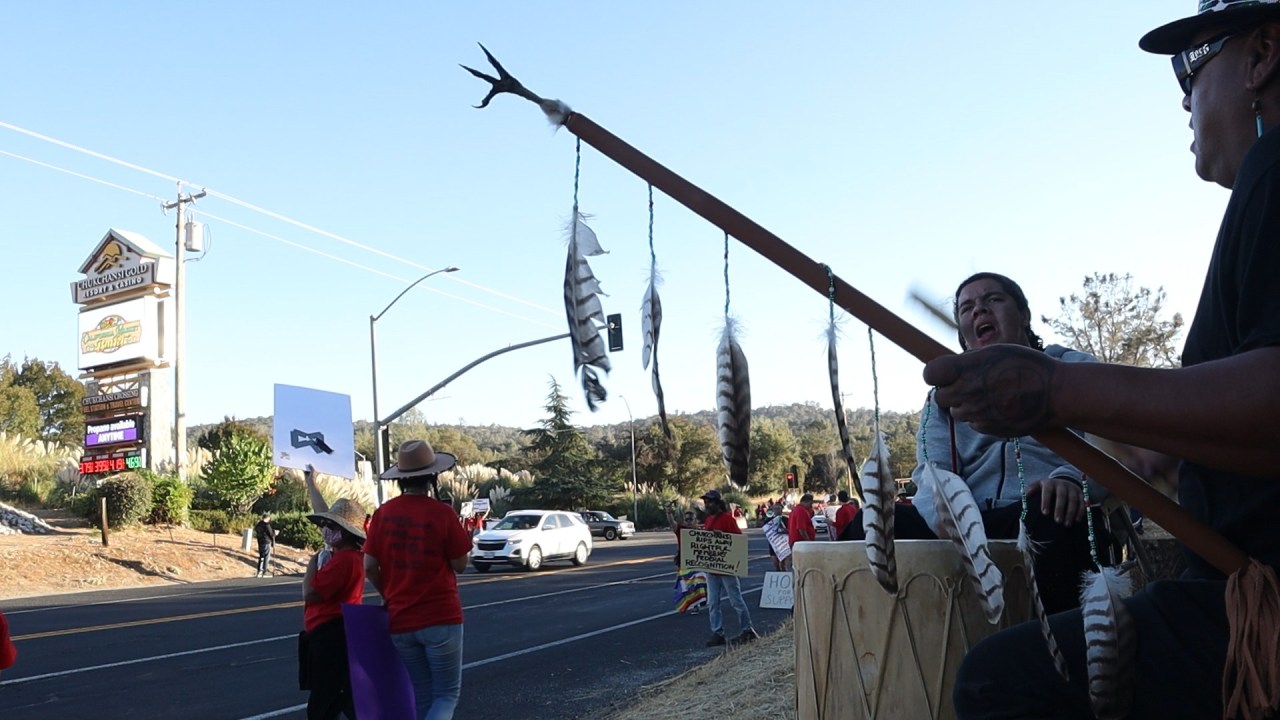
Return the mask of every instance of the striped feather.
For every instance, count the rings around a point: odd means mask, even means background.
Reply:
[[[934,498],[941,536],[950,539],[959,551],[972,584],[989,622],[994,625],[999,622],[1004,609],[1003,576],[989,553],[984,525],[976,502],[969,487],[961,477],[949,471],[940,469],[931,463],[925,463],[923,476],[926,481],[934,483]]]
[[[584,216],[575,207],[573,220],[570,224],[564,289],[565,303],[574,362],[575,373],[581,375],[581,382],[589,410],[598,410],[598,404],[606,399],[607,393],[600,381],[598,371],[608,372],[611,368],[604,341],[596,323],[604,324],[605,320],[599,296],[604,294],[585,258],[605,254],[594,232],[586,225]]]
[[[1136,642],[1136,633],[1130,613],[1121,600],[1132,592],[1131,580],[1113,568],[1102,568],[1101,572],[1085,573],[1081,596],[1081,609],[1084,625],[1090,704],[1097,720],[1116,720],[1128,716],[1132,703],[1134,691],[1134,654]]]
[[[847,418],[843,407],[839,384],[838,356],[836,349],[836,326],[833,319],[827,330],[828,344],[828,367],[834,410],[836,417],[836,423],[841,443],[841,450],[848,468],[854,490],[860,501],[864,499],[862,484],[853,451],[848,428]]]
[[[862,489],[865,500],[862,512],[868,563],[876,579],[887,592],[895,595],[898,591],[896,557],[894,546],[894,508],[896,497],[896,486],[889,463],[889,455],[883,434],[877,427],[870,455],[861,468]]]
[[[1017,546],[1022,556],[1027,585],[1030,592],[1034,612],[1039,625],[1048,651],[1053,661],[1055,669],[1062,678],[1069,682],[1070,678],[1065,658],[1051,630],[1039,590],[1034,569],[1034,559],[1035,549],[1023,521],[1019,527]]]
[[[749,486],[750,392],[747,361],[735,337],[735,321],[726,318],[726,325],[717,353],[717,433],[730,484],[738,490],[746,490]]]
[[[664,435],[669,439],[673,438],[666,414],[664,395],[660,379],[657,353],[662,314],[662,307],[657,288],[658,279],[656,265],[651,262],[651,273],[650,282],[642,301],[641,314],[641,332],[643,340],[642,353],[642,368],[648,369],[651,358],[653,365],[651,384],[657,401],[659,418]]]

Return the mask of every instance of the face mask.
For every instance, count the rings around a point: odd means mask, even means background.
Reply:
[[[343,536],[341,529],[325,527],[327,528],[322,528],[322,533],[325,545],[331,547],[332,547],[342,542]]]

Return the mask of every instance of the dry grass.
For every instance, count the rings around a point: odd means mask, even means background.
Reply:
[[[790,619],[774,632],[748,645],[738,646],[720,655],[711,662],[671,679],[643,688],[628,708],[611,716],[608,720],[665,720],[676,718],[742,717],[792,719],[796,718],[796,702],[794,656],[794,624]]]

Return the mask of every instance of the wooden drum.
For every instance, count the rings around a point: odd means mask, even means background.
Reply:
[[[899,592],[893,597],[877,583],[868,565],[864,542],[803,542],[794,546],[795,592],[795,639],[798,716],[801,720],[954,718],[951,694],[957,668],[966,652],[979,641],[1001,629],[1034,619],[1022,559],[1014,541],[992,541],[989,548],[1005,579],[1005,609],[999,625],[989,624],[962,566],[960,555],[949,540],[907,540],[895,542]]]

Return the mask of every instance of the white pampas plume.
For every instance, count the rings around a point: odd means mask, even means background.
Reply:
[[[896,486],[889,463],[889,455],[884,436],[877,426],[871,452],[861,469],[862,488],[865,501],[862,513],[868,563],[876,580],[888,592],[895,595],[898,591],[896,557],[894,546],[894,507],[896,496]]]
[[[652,358],[653,368],[651,378],[651,385],[657,401],[660,423],[664,434],[668,439],[672,439],[672,432],[669,426],[665,408],[665,402],[659,374],[657,351],[662,315],[661,301],[657,290],[658,278],[656,263],[651,263],[650,281],[642,301],[641,312],[641,332],[643,341],[642,352],[642,368],[647,369]]]
[[[830,382],[837,428],[841,444],[841,450],[847,465],[854,488],[859,499],[864,501],[864,493],[852,447],[847,420],[843,406],[839,385],[838,358],[836,348],[837,333],[834,318],[827,329],[828,349],[828,365]]]
[[[728,471],[729,483],[738,490],[745,490],[749,487],[750,389],[747,361],[735,337],[736,322],[726,317],[726,324],[717,353],[717,431],[723,459]]]
[[[605,254],[594,232],[585,224],[585,218],[576,208],[568,229],[569,238],[564,289],[565,301],[575,372],[581,375],[581,382],[589,409],[594,412],[607,396],[596,369],[607,372],[612,368],[597,324],[606,322],[598,295],[605,295],[585,258]]]
[[[1090,703],[1097,720],[1118,720],[1129,715],[1134,695],[1134,654],[1136,643],[1136,633],[1131,615],[1121,600],[1132,593],[1131,580],[1115,568],[1103,567],[1101,572],[1084,572],[1081,593],[1081,612],[1083,616]]]
[[[1057,672],[1066,682],[1070,680],[1065,658],[1062,653],[1051,630],[1039,590],[1034,568],[1035,549],[1027,531],[1025,521],[1019,524],[1019,534],[1017,540],[1017,546],[1022,556],[1025,575],[1033,606],[1033,610],[1040,627],[1042,635]]]
[[[940,537],[950,539],[961,555],[968,575],[989,623],[996,624],[1000,621],[1004,608],[1003,576],[991,556],[987,545],[988,541],[980,512],[971,490],[961,477],[949,471],[937,468],[933,463],[925,463],[922,479],[933,484],[934,498],[939,525],[936,529]]]

